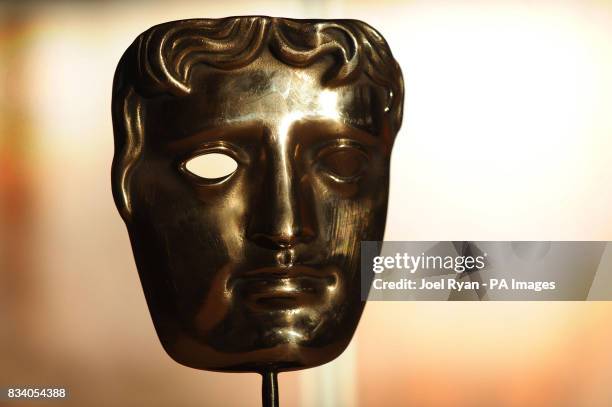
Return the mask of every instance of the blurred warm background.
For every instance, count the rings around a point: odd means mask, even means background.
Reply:
[[[77,2],[0,2],[0,385],[52,385],[69,387],[72,396],[66,406],[259,406],[259,380],[256,375],[201,372],[177,365],[166,356],[157,341],[135,270],[128,237],[111,199],[109,169],[113,151],[110,100],[113,70],[122,52],[140,32],[159,22],[183,18],[262,14],[302,18],[359,18],[368,22],[384,33],[404,71],[406,86],[405,122],[395,148],[387,240],[612,240],[612,141],[612,2],[601,0],[514,1],[304,0],[265,1],[89,1]],[[280,375],[281,399],[283,406],[612,406],[612,303],[369,303],[351,347],[338,360],[317,369]]]

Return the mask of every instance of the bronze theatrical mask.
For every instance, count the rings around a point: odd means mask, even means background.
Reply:
[[[179,363],[199,369],[223,371],[253,371],[265,374],[317,366],[336,358],[350,342],[365,304],[360,298],[360,241],[382,240],[386,217],[390,157],[393,140],[401,124],[403,92],[401,72],[382,36],[365,23],[353,20],[301,20],[251,16],[177,21],[158,25],[141,34],[125,53],[118,66],[113,89],[113,118],[116,147],[112,176],[115,202],[128,228],[140,277],[157,333],[167,353]],[[189,171],[187,164],[194,157],[214,153],[227,155],[238,164],[234,172],[221,178],[205,178]]]

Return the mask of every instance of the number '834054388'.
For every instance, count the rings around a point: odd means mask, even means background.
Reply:
[[[10,387],[5,389],[2,393],[7,399],[45,399],[56,398],[54,399],[65,398],[68,396],[68,392],[66,388],[58,387]]]

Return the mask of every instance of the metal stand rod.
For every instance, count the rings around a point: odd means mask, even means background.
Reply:
[[[277,373],[274,371],[269,371],[265,372],[262,372],[262,407],[279,407],[279,399],[277,377]]]

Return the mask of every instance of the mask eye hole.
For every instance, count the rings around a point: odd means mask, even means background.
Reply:
[[[238,162],[228,155],[226,154],[213,152],[199,155],[188,160],[184,163],[183,167],[187,172],[208,182],[218,182],[228,177],[236,171],[238,166]]]
[[[358,148],[347,146],[343,146],[340,148],[336,148],[324,152],[319,158],[319,166],[335,180],[341,182],[350,182],[355,181],[360,178],[367,164],[368,159],[366,154]]]

